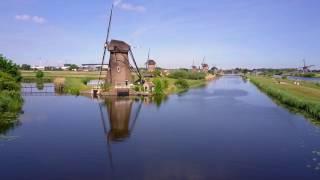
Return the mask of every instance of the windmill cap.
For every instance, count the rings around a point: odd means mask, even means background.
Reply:
[[[206,63],[202,64],[202,67],[208,67],[208,64],[204,64]]]
[[[111,40],[110,44],[109,42],[108,50],[112,52],[128,52],[130,49],[130,44],[129,46],[126,42],[118,40]]]
[[[149,65],[155,65],[156,63],[154,60],[150,59],[147,61],[148,66]]]

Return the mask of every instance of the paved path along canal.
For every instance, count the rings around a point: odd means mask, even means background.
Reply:
[[[16,179],[130,179],[278,179],[320,179],[320,129],[302,116],[290,112],[286,109],[277,105],[250,83],[234,76],[226,76],[210,83],[207,87],[191,90],[181,95],[173,95],[164,100],[146,100],[119,99],[113,98],[102,101],[85,97],[63,96],[25,96],[24,114],[20,115],[19,122],[15,126],[7,129],[1,127],[0,146],[0,177],[7,180]]]

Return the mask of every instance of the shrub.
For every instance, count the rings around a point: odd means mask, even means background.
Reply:
[[[141,88],[139,87],[141,86],[136,85],[134,88],[135,91],[138,92],[139,92]]]
[[[163,85],[164,89],[167,89],[169,86],[169,81],[166,79],[163,80]]]
[[[40,70],[39,69],[36,73],[36,77],[39,79],[42,79],[44,77],[44,73]]]
[[[8,74],[3,72],[0,72],[0,91],[4,90],[13,91],[19,91],[20,89],[20,84],[15,81],[17,80]]]
[[[206,73],[202,72],[192,72],[184,70],[179,70],[174,72],[169,75],[170,78],[178,79],[182,78],[180,79],[185,79],[198,80],[205,79],[206,75]]]
[[[160,79],[154,79],[153,82],[155,86],[154,94],[157,95],[163,95],[164,94],[163,89],[162,83]]]
[[[189,86],[188,82],[184,79],[178,79],[175,83],[176,86],[181,89],[188,89],[189,87]]]
[[[12,61],[7,59],[7,58],[0,54],[0,71],[3,72],[7,73],[8,74],[14,78],[16,82],[17,81],[20,81],[22,78],[19,70],[19,66],[13,63]]]
[[[84,85],[87,85],[90,80],[90,78],[84,78],[81,80]]]

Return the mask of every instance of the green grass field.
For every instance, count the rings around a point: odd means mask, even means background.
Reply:
[[[44,77],[47,78],[54,78],[58,77],[71,78],[93,78],[91,79],[99,78],[99,76],[100,72],[96,71],[89,72],[79,71],[43,71],[44,73]],[[22,77],[25,78],[35,78],[36,76],[36,71],[21,71]],[[107,72],[102,72],[103,75],[107,74],[105,73]]]
[[[298,109],[307,113],[313,117],[313,118],[320,119],[320,87],[316,84],[304,82],[300,83],[300,86],[294,84],[294,81],[281,79],[275,79],[267,77],[259,76],[249,76],[250,80],[260,89],[280,102],[290,107]]]

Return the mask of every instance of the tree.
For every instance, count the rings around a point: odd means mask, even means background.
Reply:
[[[31,66],[27,64],[22,64],[20,68],[22,70],[31,70]]]
[[[76,69],[76,71],[79,67],[75,64],[71,64],[69,67],[69,70],[73,70]]]
[[[39,79],[42,79],[44,77],[44,73],[40,70],[39,69],[36,73],[36,77]]]
[[[0,71],[7,73],[13,77],[17,82],[21,80],[22,79],[21,74],[19,70],[19,66],[14,63],[13,62],[2,55],[0,53]]]

